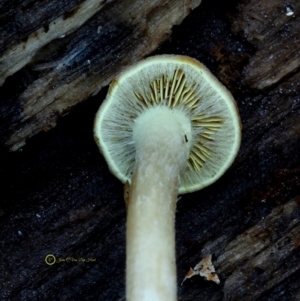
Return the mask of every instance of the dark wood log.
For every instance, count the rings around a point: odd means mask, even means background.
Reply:
[[[64,19],[67,19],[67,14],[73,11],[74,13],[74,8],[82,1],[78,0],[64,1],[40,1],[26,0],[22,1],[18,0],[8,1],[10,0],[5,0],[0,2],[0,31],[1,35],[0,46],[0,53],[3,53],[13,46],[23,41],[22,47],[24,51],[30,45],[26,45],[26,42],[31,34],[43,27],[46,33],[50,22],[65,14]],[[105,1],[97,1],[100,3]]]
[[[1,142],[6,144],[11,150],[16,150],[25,144],[25,140],[41,131],[46,131],[55,126],[58,117],[68,112],[71,108],[99,91],[102,87],[106,86],[121,69],[155,50],[162,41],[169,37],[173,26],[180,23],[191,10],[200,4],[201,0],[177,1],[161,0],[140,2],[136,0],[116,1],[104,1],[98,0],[84,1],[74,7],[77,2],[58,1],[52,0],[43,5],[43,1],[31,3],[33,7],[26,8],[24,15],[20,12],[23,6],[14,7],[14,3],[9,2],[4,6],[3,21],[3,38],[0,49],[5,50],[0,58],[1,66],[0,82],[23,67],[29,72],[28,81],[23,84],[12,78],[10,82],[13,89],[17,86],[21,86],[18,94],[13,93],[13,97],[7,97],[1,104],[1,118],[6,126],[1,127]],[[37,16],[31,20],[29,16],[35,6],[38,10]],[[10,28],[14,29],[13,33],[7,34]],[[17,28],[25,24],[20,32]],[[6,40],[14,40],[6,45]],[[9,14],[9,8],[14,12]],[[8,89],[9,83],[3,89]]]
[[[245,70],[244,75],[244,82],[252,87],[260,89],[268,87],[299,69],[300,61],[300,38],[299,34],[300,30],[299,16],[300,12],[300,3],[296,0],[288,1],[276,0],[272,1],[266,0],[253,0],[249,1],[241,1],[238,7],[232,26],[233,32],[243,32],[244,37],[257,48],[255,55],[251,57],[249,64]]]
[[[157,49],[155,53],[181,53],[197,58],[208,66],[227,86],[233,93],[240,111],[243,127],[243,137],[240,151],[233,165],[219,181],[201,191],[182,196],[178,203],[176,219],[176,243],[179,301],[200,300],[218,300],[298,301],[300,296],[300,152],[300,72],[296,70],[264,89],[256,89],[245,77],[252,60],[265,48],[267,53],[268,44],[245,40],[244,30],[237,31],[237,17],[252,1],[238,1],[204,0],[200,7],[193,11],[182,24],[174,28],[171,38]],[[0,300],[17,300],[125,300],[125,231],[126,209],[123,198],[123,185],[111,175],[93,140],[92,129],[94,116],[106,93],[106,89],[73,108],[68,116],[61,118],[57,126],[46,133],[40,133],[28,141],[27,145],[15,152],[1,151],[0,184]],[[27,67],[8,79],[1,89],[8,112],[2,109],[1,114],[9,117],[9,104],[31,83],[36,72],[45,76],[53,71],[32,71]],[[187,271],[198,263],[205,254],[212,254],[213,262],[221,281],[219,285],[196,276],[181,283]],[[60,262],[50,266],[45,263],[45,258],[49,253],[59,258],[93,258],[97,261]],[[43,51],[59,55],[58,45]],[[261,1],[261,11],[267,10],[266,5],[272,5],[273,1]],[[13,86],[12,79],[22,85],[13,91],[7,89]],[[46,63],[36,60],[35,67],[44,68]],[[289,3],[282,0],[277,7],[283,7]],[[265,72],[261,65],[255,66],[261,72]],[[10,118],[6,118],[3,123],[6,128]]]

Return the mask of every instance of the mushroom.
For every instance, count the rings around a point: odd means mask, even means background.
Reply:
[[[196,191],[215,182],[230,166],[238,152],[241,136],[241,128],[239,114],[233,98],[228,90],[199,62],[187,56],[168,55],[152,56],[137,63],[121,73],[111,84],[106,98],[96,115],[94,127],[94,137],[113,174],[124,183],[128,182],[130,186],[128,193],[126,239],[126,301],[146,300],[167,301],[177,300],[177,289],[175,255],[175,212],[178,194]]]

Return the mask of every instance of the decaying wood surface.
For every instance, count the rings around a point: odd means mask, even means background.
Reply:
[[[13,74],[27,64],[41,47],[49,43],[53,39],[57,38],[71,31],[75,28],[79,26],[101,8],[104,1],[92,1],[87,5],[89,1],[85,1],[80,5],[78,1],[32,1],[2,1],[0,8],[1,15],[0,32],[1,34],[0,47],[1,58],[0,85],[5,81],[6,77]],[[85,14],[77,12],[83,10]],[[83,9],[84,5],[88,6]]]
[[[288,278],[296,272],[300,270],[300,255],[296,252],[299,247],[300,231],[300,216],[299,197],[288,202],[287,204],[279,206],[255,225],[245,231],[239,236],[231,241],[226,246],[224,237],[220,237],[218,245],[207,243],[204,247],[205,252],[214,253],[221,247],[224,251],[216,260],[215,264],[216,268],[224,277],[224,300],[239,300],[239,299],[252,300],[261,296],[264,292],[269,290],[274,287],[283,280]]]
[[[64,1],[53,0],[45,2],[41,1],[26,1],[22,4],[9,1],[5,1],[1,10],[2,26],[0,49],[2,53],[0,59],[0,84],[9,76],[24,67],[29,74],[26,83],[19,89],[19,93],[7,98],[0,103],[1,117],[5,124],[1,128],[1,141],[14,151],[20,148],[28,138],[39,132],[48,130],[56,125],[57,118],[108,84],[115,75],[124,67],[140,59],[152,51],[171,34],[171,30],[174,25],[179,24],[190,11],[200,4],[202,0],[192,0],[186,1],[152,0],[140,2],[136,0],[116,1],[93,0],[89,1]]]
[[[238,5],[237,12],[232,28],[234,32],[238,32],[242,31],[246,39],[258,48],[254,56],[250,58],[249,64],[245,70],[244,75],[244,82],[252,87],[260,89],[267,87],[279,81],[286,76],[298,70],[300,65],[300,24],[299,20],[300,8],[300,2],[297,0],[274,0],[270,1],[264,0],[253,0],[249,1],[243,1]]]
[[[176,240],[178,283],[178,300],[183,301],[201,300],[224,301],[244,300],[273,301],[300,301],[300,75],[299,68],[287,68],[273,80],[266,71],[271,65],[262,56],[269,57],[270,45],[278,52],[273,58],[276,66],[282,63],[280,46],[281,30],[288,25],[295,38],[299,15],[286,16],[285,6],[290,5],[295,13],[299,7],[296,1],[243,0],[239,1],[204,0],[200,7],[194,10],[181,25],[173,29],[172,37],[154,53],[178,53],[192,56],[206,64],[226,85],[233,93],[240,111],[243,128],[241,149],[233,165],[218,182],[201,191],[182,196],[178,203],[176,218]],[[93,140],[92,133],[93,118],[105,95],[105,90],[71,110],[54,129],[30,139],[25,147],[15,152],[2,152],[0,170],[1,181],[0,214],[0,300],[87,300],[116,301],[125,300],[125,231],[126,209],[123,199],[123,185],[111,175]],[[13,116],[8,109],[11,100],[18,100],[27,88],[55,73],[62,82],[68,69],[49,69],[46,61],[35,58],[31,66],[27,66],[8,79],[3,86],[4,104],[0,104],[1,116]],[[181,283],[190,267],[194,267],[206,254],[210,254],[220,281],[219,285],[196,276]],[[61,61],[58,39],[45,53],[54,53],[49,62]],[[70,259],[47,266],[44,258],[51,253],[59,260]],[[268,10],[268,20],[275,20],[273,27],[257,15]],[[282,48],[299,47],[292,38],[285,40]],[[290,67],[297,59],[297,53],[291,52],[286,56]],[[20,85],[14,93],[8,90],[13,79]],[[2,124],[11,120],[7,117]]]

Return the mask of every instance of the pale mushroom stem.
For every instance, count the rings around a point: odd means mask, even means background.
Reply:
[[[136,148],[136,158],[135,171],[132,178],[129,198],[127,218],[127,249],[126,278],[126,301],[172,301],[177,300],[177,289],[175,257],[175,214],[180,172],[186,165],[188,152],[183,129],[180,123],[174,116],[164,113],[150,116],[137,121],[138,130],[134,133]]]

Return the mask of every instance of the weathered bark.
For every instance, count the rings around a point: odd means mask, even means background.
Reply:
[[[64,5],[58,1],[52,0],[43,9],[39,9],[36,21],[38,25],[29,18],[25,18],[25,27],[20,34],[11,34],[8,38],[5,30],[2,47],[5,51],[0,59],[2,80],[28,64],[29,71],[32,75],[27,84],[12,98],[8,98],[0,104],[1,118],[6,126],[1,127],[1,141],[13,150],[20,148],[28,138],[43,130],[44,131],[54,127],[59,116],[68,112],[71,108],[99,91],[102,87],[107,85],[116,74],[124,67],[140,59],[156,49],[158,45],[170,35],[173,26],[180,23],[190,11],[200,4],[201,0],[177,1],[161,0],[140,2],[136,0],[116,1],[84,1],[76,6]],[[15,9],[11,5],[11,9],[16,13],[8,17],[7,23],[15,24],[20,9]],[[15,39],[8,49],[5,43],[10,38]],[[60,8],[56,11],[52,9],[56,4]],[[19,39],[27,37],[26,42]],[[4,8],[8,11],[9,3]]]
[[[252,87],[260,89],[268,87],[276,83],[286,76],[298,70],[300,65],[300,24],[299,20],[300,8],[300,2],[297,0],[288,1],[278,0],[253,0],[249,1],[241,1],[238,7],[232,26],[233,32],[242,32],[245,38],[257,48],[255,55],[250,58],[249,65],[245,68],[244,78],[244,82]]]
[[[267,291],[273,288],[278,284],[300,270],[300,255],[298,250],[299,246],[300,232],[300,216],[299,197],[288,202],[287,204],[279,206],[255,225],[245,231],[226,245],[223,243],[224,252],[216,259],[215,266],[224,279],[224,286],[223,291],[225,300],[237,300],[242,299],[249,300],[253,300],[261,296]],[[210,242],[203,247],[207,251],[213,254],[216,250],[216,246],[210,247]]]
[[[47,27],[49,23],[58,17],[69,11],[72,11],[76,5],[83,1],[78,0],[62,1],[48,0],[44,1],[22,0],[24,1],[16,0],[3,0],[0,4],[0,31],[1,35],[0,46],[0,53],[2,53],[23,40],[27,39],[29,35],[42,27],[45,27],[45,32],[47,31]],[[26,49],[26,43],[23,43],[23,44]],[[105,1],[97,1],[101,3]],[[68,17],[65,14],[65,19]]]
[[[0,86],[5,81],[6,77],[13,74],[24,66],[29,62],[39,49],[54,39],[71,32],[78,27],[102,7],[105,1],[88,1],[78,4],[81,1],[32,1],[28,0],[23,2],[13,1],[4,1],[0,7],[0,30],[1,34],[0,47],[1,58],[0,59],[1,66],[0,77]]]

